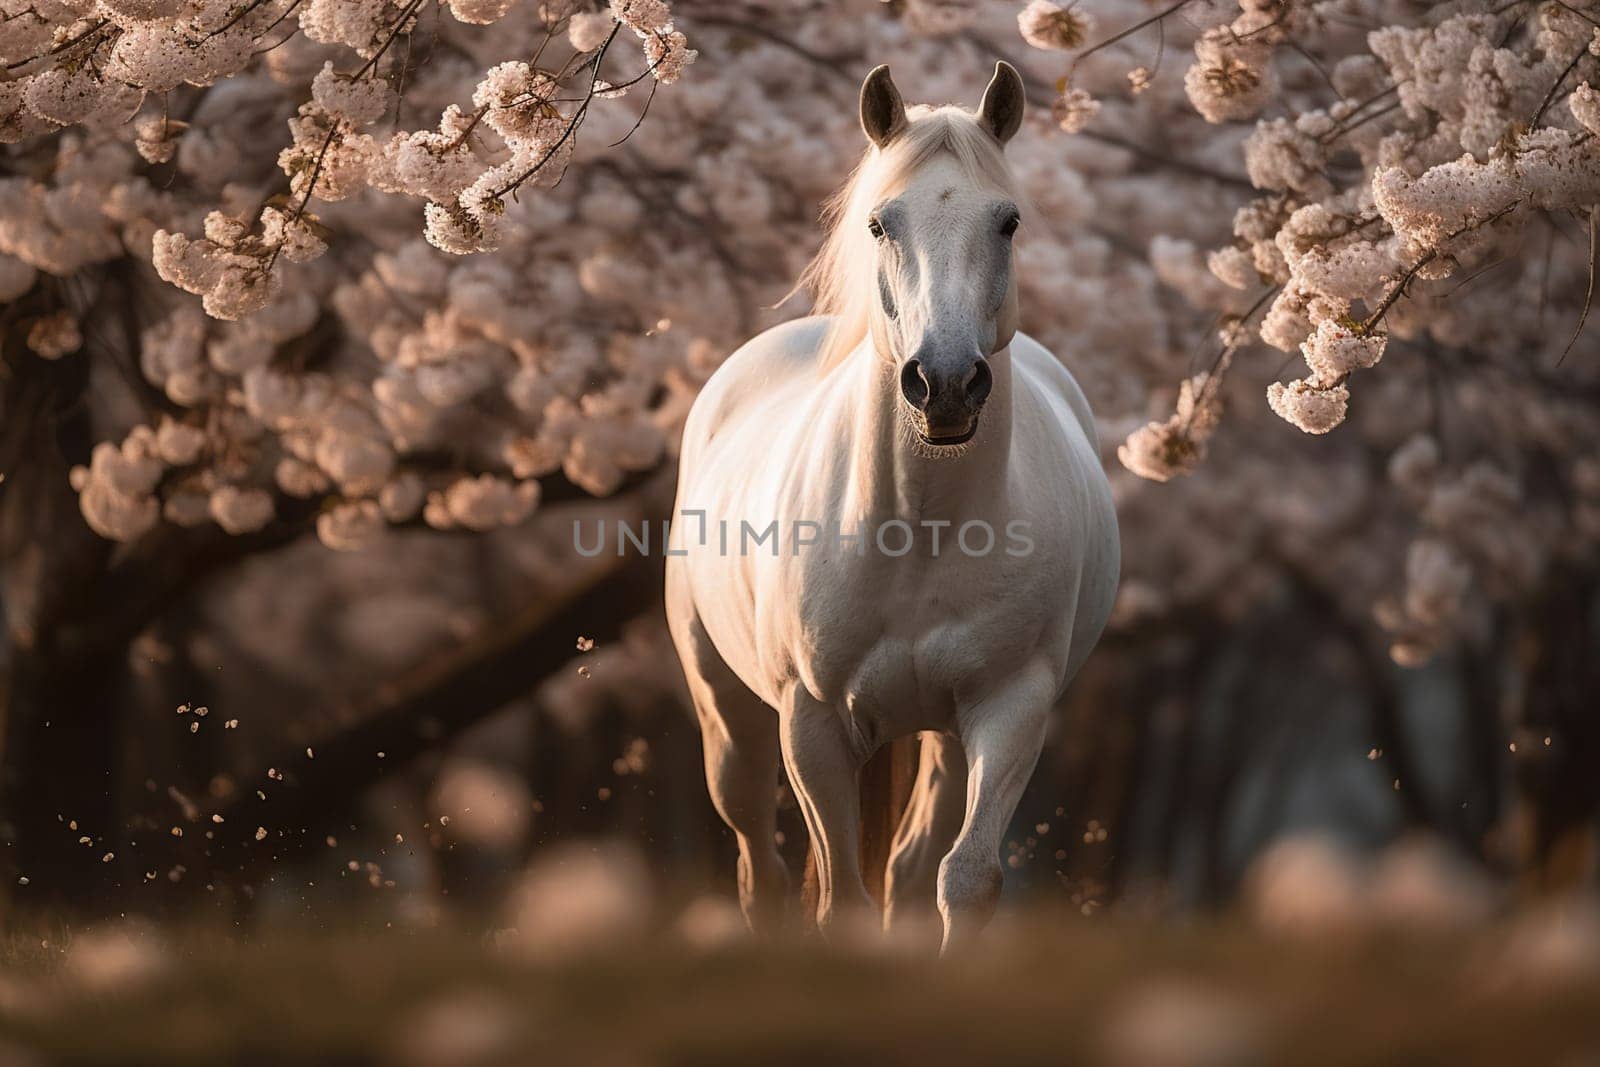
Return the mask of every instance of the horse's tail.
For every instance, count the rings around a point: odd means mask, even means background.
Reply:
[[[860,841],[861,863],[869,892],[883,906],[887,868],[894,836],[909,801],[918,770],[918,738],[913,735],[897,739],[881,747],[863,769],[861,776],[861,826]],[[802,889],[803,915],[815,916],[820,891],[814,855],[808,848]]]
[[[862,808],[861,859],[869,890],[882,907],[885,903],[885,889],[887,869],[895,833],[908,805],[918,769],[918,740],[915,734],[893,740],[879,750],[862,770]]]

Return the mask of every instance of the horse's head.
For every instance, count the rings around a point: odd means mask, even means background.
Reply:
[[[864,166],[879,162],[876,189],[840,219],[840,225],[860,225],[869,237],[876,293],[866,317],[876,351],[895,362],[904,414],[927,445],[962,445],[976,433],[979,415],[995,381],[988,359],[1009,344],[1017,324],[1017,298],[1012,266],[1012,240],[1021,218],[1002,148],[1021,126],[1025,91],[1017,71],[1000,62],[975,114],[956,107],[906,109],[885,65],[874,70],[863,83],[859,107],[862,127],[876,148]]]

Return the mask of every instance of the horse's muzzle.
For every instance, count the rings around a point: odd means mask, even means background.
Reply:
[[[913,420],[924,443],[935,446],[956,446],[970,441],[977,431],[979,413],[992,388],[993,377],[987,360],[980,358],[968,363],[956,373],[944,372],[918,358],[912,358],[901,368],[900,381],[902,397],[914,414]]]
[[[975,415],[971,420],[969,427],[965,431],[952,434],[941,433],[937,434],[924,430],[918,432],[923,444],[939,447],[950,447],[962,445],[970,441],[975,436],[978,426],[978,420]]]

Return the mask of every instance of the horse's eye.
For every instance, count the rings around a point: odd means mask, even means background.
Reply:
[[[1016,232],[1020,224],[1020,216],[1016,214],[1012,214],[1003,222],[1000,231],[1006,237],[1012,237]]]
[[[868,228],[871,235],[876,239],[882,239],[884,236],[884,230],[879,220],[875,217],[868,219]]]

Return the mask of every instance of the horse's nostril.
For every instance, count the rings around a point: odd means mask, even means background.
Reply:
[[[931,394],[931,389],[918,360],[910,359],[903,367],[900,378],[902,392],[906,400],[918,411],[925,411]]]
[[[988,397],[993,385],[993,377],[987,360],[979,359],[976,363],[971,377],[966,385],[967,395],[971,403],[980,404]]]

